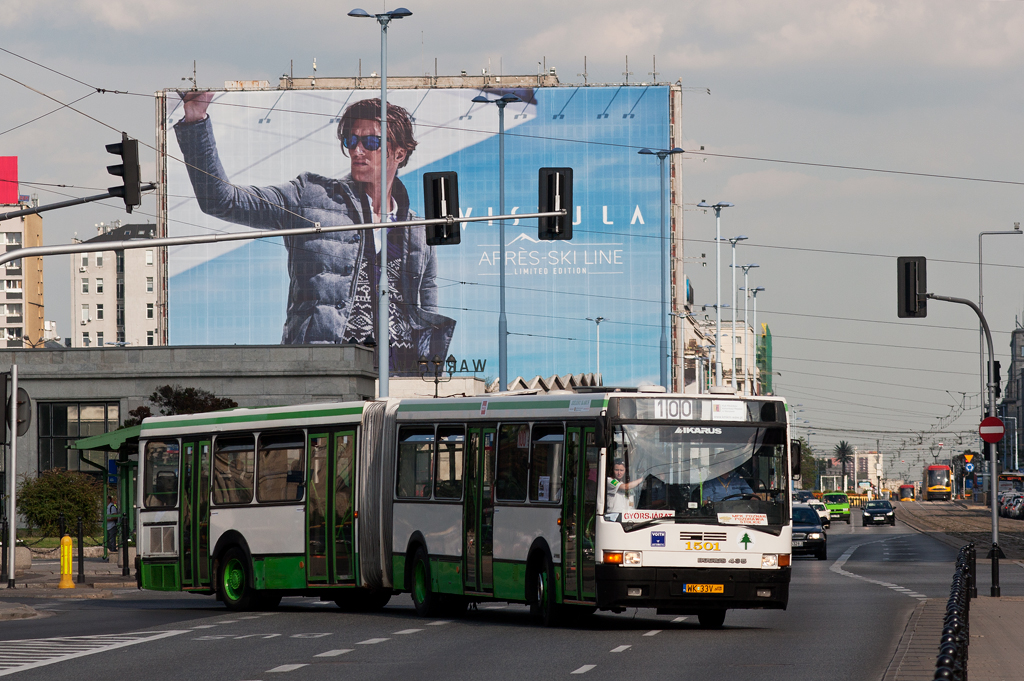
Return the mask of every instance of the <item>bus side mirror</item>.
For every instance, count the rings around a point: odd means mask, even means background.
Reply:
[[[801,466],[802,458],[802,453],[801,442],[798,440],[791,440],[790,446],[791,456],[791,476],[794,481],[798,481],[802,476]]]
[[[607,415],[602,414],[597,416],[597,425],[595,435],[595,444],[599,449],[608,447],[610,439],[609,436],[609,421]]]

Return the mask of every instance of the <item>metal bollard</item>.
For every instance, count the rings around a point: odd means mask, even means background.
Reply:
[[[78,535],[78,570],[77,583],[85,583],[84,558],[84,529],[83,518],[79,516],[77,525]]]
[[[130,576],[129,557],[129,550],[128,541],[129,537],[128,518],[128,514],[126,511],[123,515],[122,536],[122,576]]]
[[[969,598],[978,598],[977,581],[976,547],[973,542],[969,544],[969,560],[970,582],[970,591]]]
[[[71,577],[72,567],[72,541],[70,536],[66,535],[61,538],[60,553],[60,562],[61,576],[58,588],[65,589],[74,589],[75,585]]]

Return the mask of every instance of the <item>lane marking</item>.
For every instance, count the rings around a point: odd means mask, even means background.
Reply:
[[[673,623],[678,623],[686,620],[688,618],[685,616],[680,616],[672,620]]]
[[[660,633],[661,633],[662,630],[652,630],[642,635],[646,637],[654,636]]]
[[[314,656],[315,657],[333,657],[342,655],[353,651],[353,649],[337,649],[323,652]]]
[[[507,604],[505,605],[495,605],[485,606],[484,609],[492,610],[493,609],[504,609],[508,607]]]
[[[632,645],[621,645],[617,647],[609,651],[609,652],[614,653],[620,653],[625,651],[632,647],[630,646]]]
[[[390,638],[372,638],[363,641],[357,642],[357,645],[367,645],[378,644],[390,640]]]
[[[592,664],[590,665],[584,665],[575,670],[570,673],[572,674],[583,674],[588,672],[597,666]]]
[[[392,633],[395,635],[405,635],[417,633],[423,631],[423,629],[405,629],[398,631]]]
[[[217,624],[228,624],[237,623],[237,620],[222,620],[217,622]]]
[[[428,623],[428,626],[438,626],[447,624],[451,623],[450,621],[440,620]]]
[[[0,677],[64,661],[187,633],[190,630],[173,630],[160,632],[136,632],[113,635],[80,636],[6,641],[0,642]]]
[[[306,663],[296,663],[294,664],[285,664],[271,669],[266,672],[267,673],[290,672],[309,665]]]
[[[886,587],[893,590],[921,600],[927,600],[926,596],[917,594],[911,590],[896,584],[866,577],[847,571],[843,567],[856,550],[861,547],[871,544],[892,541],[889,537],[859,544],[853,546],[847,549],[830,567],[830,571],[849,577],[873,584]]]
[[[193,629],[204,629],[213,628],[216,626],[214,625],[199,625],[192,628]]]

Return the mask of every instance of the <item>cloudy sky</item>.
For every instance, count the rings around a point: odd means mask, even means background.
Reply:
[[[891,464],[916,467],[940,441],[945,452],[973,445],[978,415],[978,334],[974,314],[966,307],[932,302],[926,321],[897,321],[895,311],[895,257],[906,253],[930,257],[929,288],[937,293],[977,299],[977,232],[1006,229],[1024,218],[1019,199],[1024,189],[1021,142],[1024,2],[971,0],[711,2],[637,0],[628,3],[521,0],[515,4],[408,1],[414,16],[395,24],[390,33],[389,74],[410,76],[433,70],[435,56],[440,74],[473,72],[536,73],[539,61],[556,68],[562,82],[579,82],[585,55],[590,82],[620,82],[627,55],[633,80],[648,80],[655,54],[661,79],[684,84],[684,149],[707,151],[684,160],[686,256],[709,255],[709,268],[691,267],[697,302],[714,302],[713,218],[693,206],[702,199],[734,202],[723,218],[723,234],[749,236],[738,257],[759,264],[750,284],[763,286],[758,315],[774,330],[778,392],[801,406],[816,450],[831,449],[841,437],[866,450],[879,438]],[[23,193],[37,192],[43,204],[113,185],[103,168],[111,160],[102,150],[122,130],[147,142],[154,137],[153,91],[180,85],[196,60],[200,87],[219,87],[228,79],[277,79],[294,59],[295,75],[310,75],[314,57],[321,76],[355,75],[360,58],[367,73],[378,68],[379,34],[374,23],[345,17],[349,6],[332,2],[153,0],[0,0],[0,74],[0,155],[19,155]],[[1024,307],[1021,279],[1024,236],[986,238],[985,303],[999,358],[1008,365],[1010,332]],[[49,213],[44,219],[46,244],[95,235],[95,223],[127,218],[115,202]],[[46,262],[47,314],[65,335],[70,327],[67,259],[49,258]],[[152,199],[132,217],[154,220]],[[146,153],[142,176],[154,177],[154,159]],[[48,113],[81,97],[75,109]],[[96,94],[95,87],[137,94]]]

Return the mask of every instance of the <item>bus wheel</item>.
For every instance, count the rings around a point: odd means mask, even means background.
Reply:
[[[725,609],[717,609],[713,610],[704,610],[698,613],[698,619],[700,626],[704,629],[718,629],[722,628],[726,614]]]
[[[224,604],[229,610],[238,611],[248,610],[252,608],[255,600],[250,578],[248,562],[243,551],[237,547],[233,547],[226,552],[222,561],[218,584]]]
[[[547,627],[556,626],[558,618],[558,606],[555,601],[554,580],[554,571],[549,561],[544,557],[536,569],[536,573],[526,583],[534,587],[534,592],[530,604],[531,616],[541,625]]]
[[[432,592],[428,558],[425,550],[421,545],[415,552],[412,564],[412,577],[411,584],[412,598],[417,614],[423,617],[433,616],[437,613],[439,601],[438,596]]]

